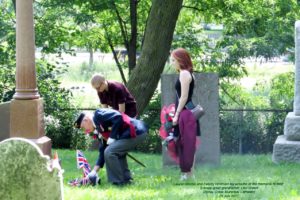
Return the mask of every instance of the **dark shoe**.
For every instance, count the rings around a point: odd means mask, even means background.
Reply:
[[[125,184],[122,182],[113,182],[112,184],[116,186],[123,186]]]
[[[112,184],[116,186],[122,186],[129,185],[133,183],[131,180],[127,180],[123,182],[113,182]]]
[[[126,185],[128,185],[133,184],[133,183],[132,179],[128,180],[127,180],[123,183]]]
[[[124,182],[133,181],[133,178],[131,177],[127,178],[126,179],[125,177]]]

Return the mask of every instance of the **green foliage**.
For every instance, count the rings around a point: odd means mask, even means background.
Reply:
[[[15,27],[14,29],[15,20],[14,9],[11,3],[12,2],[4,1],[0,5],[1,16],[0,21],[0,81],[1,79],[0,86],[0,102],[8,101],[10,96],[14,94],[15,72]]]
[[[264,153],[268,153],[272,151],[272,146],[270,149],[270,142],[273,144],[269,139],[266,133],[266,126],[265,121],[270,115],[258,112],[237,111],[235,112],[221,112],[220,117],[221,143],[221,151],[228,153]]]
[[[279,0],[270,1],[268,0],[262,0],[244,1],[240,0],[224,1],[212,1],[208,0],[204,1],[186,0],[181,12],[174,35],[173,47],[184,47],[190,51],[193,59],[196,70],[203,72],[218,72],[221,79],[238,79],[248,74],[244,67],[244,63],[243,59],[249,57],[262,57],[268,59],[285,54],[293,55],[294,43],[294,24],[299,15],[299,7],[296,1],[292,0],[285,1]],[[217,34],[204,30],[206,23],[222,24],[224,28]]]
[[[247,111],[224,111],[220,113],[220,121],[221,143],[221,151],[228,153],[256,153],[269,152],[271,149],[264,144],[267,142],[265,136],[265,126],[264,122],[268,116],[264,115],[263,113]],[[256,93],[251,93],[247,91],[240,86],[236,84],[231,84],[223,82],[221,85],[222,89],[220,97],[220,104],[221,108],[234,108],[245,109],[249,108],[256,109],[254,108],[260,109],[268,106],[268,99],[264,97],[264,92],[262,89],[261,91],[257,90]]]
[[[45,2],[41,3],[34,4],[36,12],[34,16],[35,20],[35,25],[36,45],[41,48],[41,52],[46,54],[53,53],[58,53],[60,54],[64,52],[73,53],[71,47],[72,38],[77,31],[78,31],[74,23],[71,19],[66,16],[66,12],[63,10],[58,8],[54,10],[43,6]]]
[[[37,80],[39,91],[45,103],[44,104],[45,117],[50,120],[46,124],[46,135],[52,139],[53,147],[69,148],[74,130],[73,126],[74,120],[76,117],[77,110],[72,110],[64,111],[64,109],[69,109],[73,107],[70,103],[72,95],[69,91],[65,89],[60,87],[60,83],[58,80],[58,76],[65,71],[64,66],[58,66],[50,64],[43,60],[37,60]]]
[[[147,124],[150,129],[145,142],[143,142],[143,144],[138,146],[136,150],[147,153],[157,153],[161,152],[161,139],[159,135],[159,129],[161,125],[160,119],[161,101],[161,95],[162,94],[157,91],[156,91],[149,104],[143,113],[140,118]]]
[[[87,135],[81,130],[74,130],[72,134],[72,138],[70,144],[71,149],[78,149],[85,150],[90,148],[92,144],[92,138],[88,135]]]
[[[292,109],[293,103],[294,92],[294,88],[295,76],[293,72],[288,72],[290,73],[286,73],[275,76],[271,81],[270,101],[270,106],[279,109]]]
[[[247,91],[247,90],[243,88],[240,84],[227,82],[224,81],[220,83],[220,104],[221,108],[241,108],[239,109],[246,108],[263,108],[268,107],[268,99],[265,95],[266,91],[261,88],[262,89],[254,89],[254,92]]]
[[[225,111],[221,112],[220,117],[221,143],[221,148],[222,152],[259,153],[271,152],[275,141],[278,136],[283,134],[284,122],[287,113],[283,110],[291,110],[293,101],[294,89],[294,73],[289,72],[274,76],[269,83],[265,81],[257,82],[252,93],[247,92],[239,86],[221,83],[222,91],[228,93],[225,95],[221,93],[220,98],[221,107],[226,108],[239,108],[244,109],[251,108],[255,108],[259,109],[266,108],[282,109],[284,112],[278,112],[242,111],[231,112]],[[241,149],[238,148],[241,144]]]
[[[294,73],[284,73],[274,77],[271,81],[270,100],[270,106],[277,109],[279,108],[280,109],[292,111],[293,106],[294,94],[294,87],[295,77]],[[288,112],[274,112],[266,122],[267,135],[271,141],[275,141],[277,137],[278,136],[283,134],[284,132],[284,123],[287,113]]]

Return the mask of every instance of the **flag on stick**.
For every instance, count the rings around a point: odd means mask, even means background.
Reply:
[[[90,165],[89,164],[83,153],[79,150],[77,150],[77,168],[80,169],[80,168],[83,169],[83,174],[85,178],[91,171]]]

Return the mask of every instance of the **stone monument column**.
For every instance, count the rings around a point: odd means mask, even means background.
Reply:
[[[293,112],[289,112],[285,120],[284,129],[284,135],[278,136],[278,137],[274,145],[273,152],[273,162],[278,163],[282,161],[295,162],[300,162],[300,153],[299,155],[300,149],[300,21],[295,22],[295,59],[296,57],[295,64],[295,80],[294,101],[294,105]]]
[[[16,91],[10,104],[10,137],[21,137],[30,139],[36,143],[42,150],[46,154],[51,155],[51,140],[45,136],[44,127],[44,121],[43,102],[38,92],[36,79],[35,58],[35,41],[34,32],[33,9],[33,0],[16,0],[16,73]]]
[[[39,99],[39,97],[36,80],[35,59],[35,44],[33,14],[33,0],[25,0],[19,1],[17,0],[16,15],[17,26],[16,27],[16,92],[13,97],[14,99],[25,100]]]
[[[295,116],[300,116],[300,21],[297,21],[295,24],[295,46],[296,44],[295,53],[295,85],[294,94],[295,92],[294,99],[294,112]]]

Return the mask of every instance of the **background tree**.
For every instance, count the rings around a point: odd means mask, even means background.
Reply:
[[[299,13],[298,4],[292,0],[284,1],[280,0],[272,1],[263,0],[245,1],[238,0],[228,1],[204,1],[186,0],[180,6],[176,12],[180,13],[173,44],[173,48],[180,46],[187,48],[191,52],[197,70],[204,72],[218,72],[221,79],[221,90],[226,94],[224,84],[229,84],[229,79],[238,79],[247,74],[244,65],[244,58],[253,57],[262,57],[268,59],[293,51],[293,24]],[[155,90],[163,67],[157,68],[144,59],[134,65],[137,52],[141,51],[141,58],[148,55],[153,60],[166,60],[165,56],[169,49],[161,48],[154,45],[150,48],[166,51],[164,54],[146,55],[143,46],[147,36],[147,32],[156,35],[160,39],[161,33],[156,31],[157,27],[150,27],[149,21],[153,14],[161,11],[155,4],[166,4],[166,11],[173,6],[168,4],[178,4],[171,2],[158,3],[153,0],[151,5],[149,1],[127,1],[121,0],[115,1],[105,0],[100,2],[93,0],[88,2],[80,0],[59,1],[55,0],[40,1],[44,7],[63,10],[66,15],[73,19],[76,25],[88,24],[98,31],[75,31],[76,34],[72,34],[72,27],[66,32],[73,37],[77,35],[77,45],[92,44],[106,53],[108,49],[112,52],[124,83],[128,82],[128,86],[137,98],[140,114],[144,110]],[[209,22],[223,24],[224,28],[218,38],[207,38],[208,33],[203,25]],[[118,58],[118,48],[122,46],[126,49],[129,55],[127,64],[123,64]],[[136,77],[141,77],[148,82],[147,91],[143,85],[136,84],[139,79]],[[127,66],[131,75],[128,81],[123,71]],[[144,71],[151,72],[155,68],[159,72],[154,74],[156,78],[150,73],[143,75]],[[136,67],[143,66],[143,71],[139,69],[132,70]],[[170,19],[164,18],[157,18],[161,21]],[[163,45],[167,44],[168,40],[163,40]]]
[[[169,52],[177,19],[182,5],[182,0],[169,0],[163,1],[157,0],[153,0],[151,10],[148,19],[146,28],[144,41],[140,57],[138,61],[137,66],[131,75],[130,79],[128,83],[128,87],[135,97],[137,101],[138,112],[141,113],[147,105],[151,98],[156,88],[162,72],[164,68],[165,63],[169,55]]]

